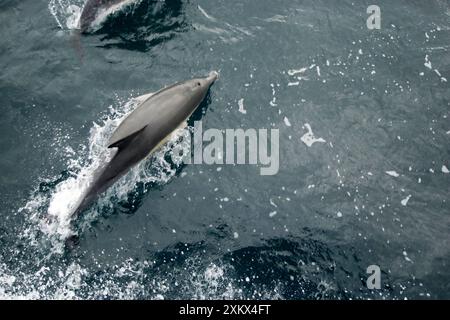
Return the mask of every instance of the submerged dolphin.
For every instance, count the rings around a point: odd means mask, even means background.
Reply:
[[[194,79],[172,85],[157,92],[142,102],[118,127],[111,137],[108,143],[108,148],[118,148],[117,152],[109,163],[99,171],[72,216],[75,217],[96,200],[98,196],[113,184],[131,168],[154,151],[178,128],[183,125],[204,99],[210,87],[218,77],[218,73],[213,70],[207,77]]]
[[[79,26],[82,33],[86,33],[90,31],[93,22],[98,18],[99,14],[115,8],[115,7],[119,8],[121,6],[131,2],[130,0],[87,0],[82,10],[80,18]]]

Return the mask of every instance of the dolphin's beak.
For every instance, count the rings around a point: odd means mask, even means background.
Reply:
[[[219,76],[218,72],[214,71],[211,71],[206,79],[208,83],[209,86],[213,84],[218,78]]]

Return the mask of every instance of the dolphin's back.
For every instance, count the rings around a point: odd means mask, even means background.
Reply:
[[[100,10],[107,9],[112,6],[123,2],[130,1],[128,0],[87,0],[83,8],[80,18],[80,26],[81,32],[85,33],[89,31],[90,27],[97,17]]]
[[[147,127],[151,130],[157,132],[161,132],[166,135],[170,133],[178,127],[179,123],[188,117],[190,109],[187,112],[179,107],[186,103],[186,97],[183,93],[183,91],[178,89],[184,84],[179,83],[159,91],[143,102],[122,122],[109,139],[108,143],[108,147],[115,147],[125,139]]]

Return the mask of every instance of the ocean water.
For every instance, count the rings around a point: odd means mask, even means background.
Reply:
[[[411,0],[377,1],[381,11],[381,29],[369,30],[366,24],[369,1],[233,0],[136,0],[104,13],[95,21],[91,35],[80,35],[77,29],[83,0],[0,1],[0,149],[0,298],[63,299],[249,299],[450,299],[450,143],[450,1],[439,0],[421,1]],[[76,225],[70,225],[68,216],[99,165],[112,156],[105,146],[111,133],[136,104],[136,97],[151,93],[171,83],[206,74],[217,69],[221,76],[189,123],[201,119],[205,129],[254,128],[280,129],[280,166],[277,175],[261,177],[258,165],[188,165],[172,154],[175,146],[180,148],[180,132],[156,154],[133,169],[101,197]],[[381,271],[381,289],[368,289],[366,283],[368,266],[377,264]],[[79,244],[70,250],[64,246],[65,239],[74,233],[79,235]]]

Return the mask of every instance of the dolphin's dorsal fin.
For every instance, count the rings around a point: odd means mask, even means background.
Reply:
[[[112,137],[113,139],[115,135],[112,136],[108,143],[108,148],[112,148],[116,147],[120,149],[125,147],[129,142],[133,140],[134,136],[135,137],[143,131],[147,126],[144,126],[144,127],[119,140],[113,140]]]

